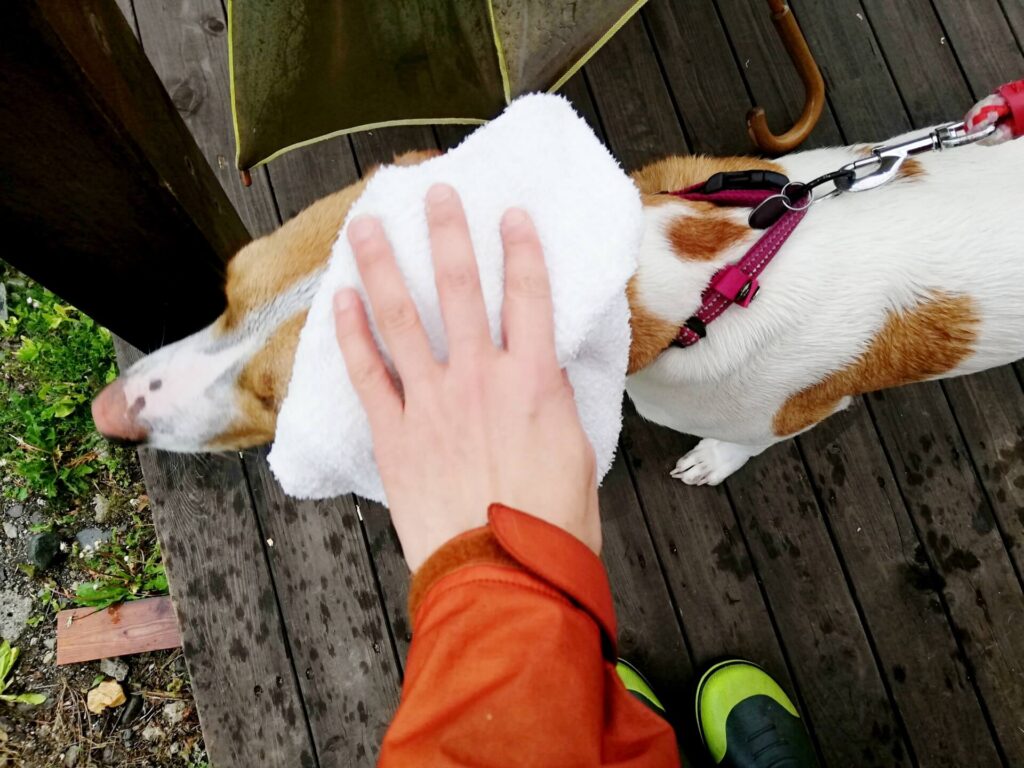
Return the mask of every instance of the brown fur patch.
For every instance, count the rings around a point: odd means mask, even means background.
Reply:
[[[228,264],[226,289],[227,307],[217,324],[224,331],[232,329],[251,311],[265,304],[294,284],[326,264],[335,240],[351,206],[362,193],[375,168],[359,181],[312,204],[273,232],[250,243],[240,250]],[[437,150],[405,152],[394,159],[396,165],[415,165],[438,154]]]
[[[952,370],[972,352],[977,333],[979,318],[972,297],[939,292],[909,310],[889,313],[884,325],[858,360],[790,398],[774,416],[773,430],[777,436],[793,435],[819,422],[833,413],[844,397],[858,395],[882,389],[930,379]]]
[[[749,232],[749,228],[736,223],[724,215],[711,214],[697,216],[681,215],[675,218],[668,224],[666,235],[676,255],[681,259],[695,261],[712,261],[724,250],[732,246]]]
[[[678,333],[678,326],[648,311],[638,298],[635,277],[627,284],[627,297],[630,308],[630,324],[632,337],[629,352],[628,373],[632,374],[654,361],[671,343]]]
[[[927,175],[921,162],[914,158],[908,158],[902,164],[897,173],[897,178],[902,179],[915,179]]]
[[[240,414],[226,430],[211,441],[211,449],[234,450],[268,443],[274,438],[277,415],[287,390],[300,333],[306,319],[307,311],[301,311],[283,323],[260,351],[250,359],[239,375],[235,387],[236,401]]]
[[[662,192],[679,190],[705,181],[717,172],[732,172],[748,170],[766,170],[784,174],[783,168],[775,162],[756,157],[740,156],[713,157],[701,155],[667,157],[646,166],[632,173],[631,177],[642,194],[649,195],[657,195]],[[644,204],[649,203],[645,197]]]

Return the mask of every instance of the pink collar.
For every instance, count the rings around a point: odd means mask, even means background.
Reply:
[[[733,304],[746,308],[757,294],[759,288],[758,277],[777,254],[806,212],[806,208],[798,210],[787,209],[765,232],[739,262],[725,266],[716,273],[702,295],[702,306],[681,326],[672,346],[687,347],[695,344],[707,335],[707,326]],[[778,196],[788,180],[782,175],[769,172],[748,171],[736,173],[719,173],[711,177],[707,182],[668,193],[685,200],[710,202],[717,205],[755,208],[769,198]]]

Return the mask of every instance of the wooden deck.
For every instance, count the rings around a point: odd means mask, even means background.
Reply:
[[[1023,766],[1024,758],[1024,398],[1019,371],[1007,367],[973,377],[876,394],[801,438],[773,448],[718,489],[690,488],[669,478],[668,470],[694,440],[627,416],[619,458],[602,491],[607,561],[619,611],[622,653],[648,674],[678,723],[687,715],[693,671],[721,654],[738,654],[759,661],[796,695],[825,766]],[[370,765],[398,700],[410,626],[405,611],[406,571],[384,510],[351,497],[314,505],[287,499],[272,478],[262,450],[235,456],[186,457],[142,451],[209,752],[216,767]],[[753,0],[652,0],[564,90],[629,170],[668,153],[749,151],[743,116],[752,103],[764,105],[777,129],[799,111],[801,90],[771,27],[764,3]],[[910,128],[951,119],[999,83],[1024,75],[1024,0],[794,0],[794,8],[828,84],[828,106],[808,146],[884,139]],[[173,98],[252,233],[262,234],[397,151],[453,144],[464,132],[454,128],[408,128],[354,135],[293,152],[253,174],[253,187],[243,190],[233,169],[224,9],[220,0],[119,0]],[[690,765],[698,764],[690,729],[680,728]]]

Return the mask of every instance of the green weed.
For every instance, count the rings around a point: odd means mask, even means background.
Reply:
[[[19,501],[35,495],[54,500],[86,495],[101,485],[123,483],[128,479],[124,449],[109,444],[93,430],[89,403],[98,390],[116,377],[116,365],[110,332],[45,289],[10,271],[5,279],[9,292],[9,319],[0,322],[0,466],[11,479],[4,485],[3,494]]]
[[[0,701],[12,703],[22,703],[32,705],[39,705],[46,701],[46,695],[35,693],[9,694],[5,692],[12,682],[11,673],[20,653],[19,649],[11,646],[7,640],[3,640],[0,644]]]
[[[102,544],[83,561],[83,568],[90,577],[89,581],[79,584],[71,600],[78,605],[103,608],[115,603],[168,593],[168,586],[158,542],[152,525],[145,522],[137,514],[132,517],[133,524],[124,534],[114,533],[110,541]]]

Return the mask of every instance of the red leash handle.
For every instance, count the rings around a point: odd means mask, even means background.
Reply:
[[[1008,123],[1013,139],[1024,135],[1024,79],[1001,85],[995,93],[1005,101],[1008,112],[1003,119]]]
[[[1003,84],[992,94],[982,100],[972,108],[964,119],[970,133],[995,125],[994,132],[979,143],[986,145],[995,145],[1024,135],[1024,79]]]

